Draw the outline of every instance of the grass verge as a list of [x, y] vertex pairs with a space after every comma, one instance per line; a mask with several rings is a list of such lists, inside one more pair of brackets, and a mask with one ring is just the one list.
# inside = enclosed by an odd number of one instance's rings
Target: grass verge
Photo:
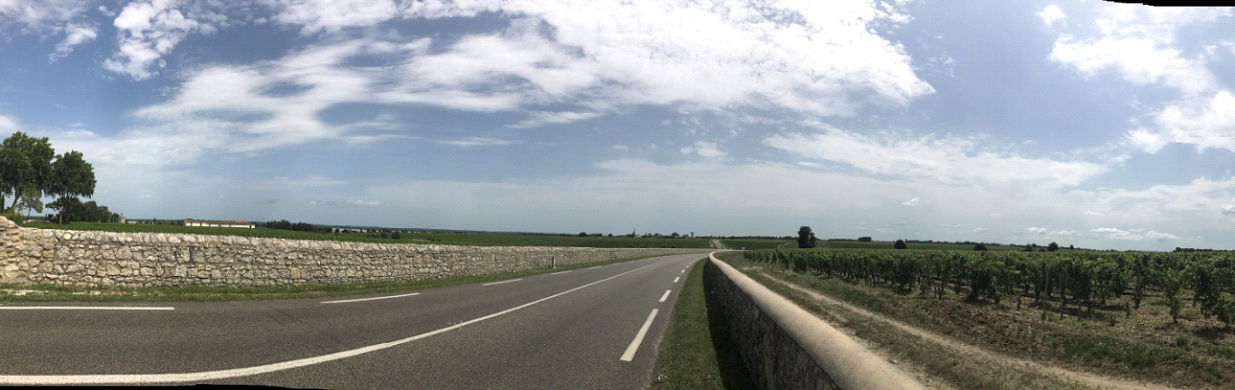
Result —
[[644, 259], [659, 256], [642, 256], [582, 264], [560, 266], [556, 268], [538, 268], [521, 271], [449, 278], [393, 282], [375, 282], [322, 285], [268, 286], [242, 287], [208, 287], [200, 286], [127, 288], [123, 287], [103, 288], [80, 288], [56, 286], [25, 286], [10, 284], [0, 286], [0, 302], [187, 302], [265, 300], [338, 297], [345, 296], [410, 291], [495, 281]]
[[715, 311], [708, 310], [708, 298], [705, 293], [702, 281], [702, 271], [707, 258], [697, 262], [686, 279], [673, 310], [671, 319], [663, 339], [654, 371], [655, 375], [651, 389], [660, 390], [686, 389], [693, 390], [728, 389], [753, 389], [754, 387], [738, 353], [737, 347], [731, 345], [723, 328], [724, 322]]

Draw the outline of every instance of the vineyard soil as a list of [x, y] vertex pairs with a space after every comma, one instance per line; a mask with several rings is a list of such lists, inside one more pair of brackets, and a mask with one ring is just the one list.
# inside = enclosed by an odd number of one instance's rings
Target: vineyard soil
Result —
[[777, 263], [750, 262], [738, 254], [729, 254], [723, 259], [829, 322], [868, 342], [873, 349], [918, 371], [934, 388], [1044, 388], [1110, 388], [1114, 389], [1229, 388], [1235, 367], [1235, 338], [1220, 322], [1202, 320], [1199, 311], [1186, 304], [1179, 324], [1173, 324], [1159, 292], [1150, 290], [1139, 309], [1123, 310], [1126, 297], [1110, 299], [1105, 309], [1091, 315], [1070, 305], [1060, 317], [1058, 299], [1036, 306], [1031, 298], [1021, 297], [1020, 309], [1015, 297], [1005, 297], [999, 304], [983, 300], [967, 302], [965, 292], [954, 293], [949, 286], [948, 293], [938, 298], [932, 293], [896, 292], [891, 286], [823, 277], [810, 272], [796, 273]]

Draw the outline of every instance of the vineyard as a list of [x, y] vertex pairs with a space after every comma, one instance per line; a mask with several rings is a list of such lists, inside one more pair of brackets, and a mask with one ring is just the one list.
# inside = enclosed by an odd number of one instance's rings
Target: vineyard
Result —
[[[1041, 306], [1046, 317], [1046, 302], [1057, 301], [1059, 314], [1070, 308], [1079, 314], [1087, 312], [1092, 319], [1095, 310], [1128, 312], [1139, 307], [1148, 292], [1155, 291], [1162, 297], [1174, 323], [1178, 323], [1185, 301], [1198, 308], [1204, 318], [1215, 318], [1229, 328], [1235, 321], [1235, 255], [1224, 253], [1127, 253], [1086, 251], [1018, 252], [779, 249], [746, 251], [744, 256], [750, 261], [779, 264], [798, 273], [811, 273], [890, 288], [902, 293], [917, 291], [940, 298], [949, 293], [962, 294], [970, 301], [988, 300], [997, 303], [1005, 299], [1015, 302], [1018, 309], [1026, 299]], [[1108, 305], [1109, 300], [1128, 296], [1123, 305]]]

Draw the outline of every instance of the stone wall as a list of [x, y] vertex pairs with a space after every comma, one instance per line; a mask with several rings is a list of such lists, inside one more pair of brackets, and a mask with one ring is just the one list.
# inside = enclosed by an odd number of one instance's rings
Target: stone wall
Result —
[[549, 266], [555, 261], [558, 265], [586, 263], [629, 257], [709, 251], [704, 249], [640, 248], [487, 247], [436, 245], [359, 243], [179, 234], [90, 232], [22, 228], [0, 217], [0, 282], [76, 286], [118, 286], [137, 287], [160, 286], [245, 286], [346, 283], [368, 281], [400, 281], [452, 277], [516, 271]]
[[738, 348], [744, 364], [758, 389], [839, 389], [815, 359], [792, 338], [741, 289], [731, 280], [711, 261], [706, 261], [704, 267], [703, 274], [709, 309], [719, 311], [726, 324], [724, 331]]

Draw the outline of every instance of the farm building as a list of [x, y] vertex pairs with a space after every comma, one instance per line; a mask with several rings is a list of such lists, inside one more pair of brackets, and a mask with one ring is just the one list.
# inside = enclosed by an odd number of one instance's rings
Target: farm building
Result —
[[254, 224], [246, 221], [216, 221], [206, 220], [184, 219], [184, 226], [220, 227], [252, 228], [256, 228]]

